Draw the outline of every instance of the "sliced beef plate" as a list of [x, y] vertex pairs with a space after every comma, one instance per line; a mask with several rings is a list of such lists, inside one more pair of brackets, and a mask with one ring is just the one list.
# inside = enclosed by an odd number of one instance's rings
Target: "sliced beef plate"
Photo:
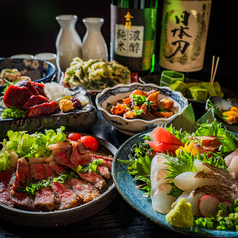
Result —
[[[77, 169], [78, 165], [84, 165], [86, 162], [86, 164], [89, 162], [81, 160], [79, 156], [78, 161], [76, 157], [80, 155], [79, 154], [76, 144], [73, 143], [73, 147], [71, 156], [67, 151], [63, 151], [60, 149], [60, 143], [58, 147], [57, 144], [59, 143], [54, 144], [56, 145], [50, 145], [49, 147], [52, 151], [53, 149], [53, 156], [56, 162], [59, 164], [73, 168]], [[95, 172], [91, 170], [91, 171], [85, 173], [79, 172], [78, 173], [79, 176], [84, 180], [91, 183], [97, 188], [100, 190], [104, 188], [106, 185], [106, 183], [102, 176], [98, 173]], [[65, 142], [65, 148], [67, 148], [66, 143], [71, 144], [70, 142]], [[73, 154], [76, 153], [76, 155]]]
[[8, 170], [0, 173], [0, 202], [1, 202], [9, 206], [13, 206], [12, 202], [10, 198], [11, 180], [12, 177], [15, 176], [15, 171], [14, 169], [10, 169]]
[[[35, 194], [35, 204], [37, 208], [37, 210], [50, 211], [57, 209], [58, 209], [59, 205], [59, 201], [58, 198], [55, 197], [51, 188], [49, 187], [42, 187], [41, 190], [37, 191]], [[40, 181], [44, 179], [46, 177], [44, 171], [43, 164], [30, 164], [31, 179], [34, 181]]]
[[58, 111], [59, 110], [59, 106], [58, 106], [57, 102], [53, 101], [54, 102], [47, 102], [37, 105], [33, 106], [28, 109], [26, 113], [26, 117], [36, 117], [50, 114]]
[[33, 95], [28, 88], [24, 87], [19, 87], [14, 85], [10, 85], [6, 91], [4, 95], [3, 100], [4, 104], [9, 108], [12, 106], [14, 106], [22, 109], [25, 102]]
[[31, 180], [30, 167], [26, 162], [24, 158], [18, 160], [17, 169], [14, 184], [13, 182], [12, 188], [10, 193], [12, 197], [11, 199], [14, 205], [20, 208], [27, 210], [35, 210], [35, 208], [34, 199], [31, 197], [26, 194], [28, 193], [23, 193], [19, 192], [18, 188], [25, 188]]
[[[52, 182], [51, 183], [51, 187], [56, 197], [57, 196], [59, 198], [60, 204], [59, 209], [61, 210], [70, 208], [78, 206], [80, 203], [81, 205], [81, 200], [74, 192], [71, 188], [69, 184], [65, 183], [61, 184], [62, 183]], [[48, 164], [43, 164], [47, 180], [48, 179], [51, 177], [55, 177], [54, 171], [52, 170]]]
[[[69, 180], [68, 179], [66, 183], [70, 184], [71, 187], [76, 194], [83, 202], [84, 203], [86, 203], [94, 199], [100, 195], [99, 191], [91, 184], [85, 181], [74, 178], [73, 178]], [[58, 164], [54, 161], [53, 161], [49, 163], [50, 168], [54, 171], [55, 171], [57, 175], [58, 175], [64, 171], [65, 171], [64, 167]]]
[[23, 108], [23, 109], [28, 110], [30, 107], [40, 104], [47, 102], [49, 102], [48, 98], [45, 97], [41, 95], [33, 95], [24, 103]]

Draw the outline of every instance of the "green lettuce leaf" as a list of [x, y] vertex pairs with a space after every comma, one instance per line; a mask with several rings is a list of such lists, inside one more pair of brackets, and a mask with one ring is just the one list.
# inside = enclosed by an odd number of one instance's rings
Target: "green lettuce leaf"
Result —
[[0, 171], [6, 171], [9, 167], [9, 157], [10, 153], [14, 151], [18, 156], [19, 158], [24, 157], [27, 159], [33, 157], [46, 157], [50, 155], [51, 151], [48, 147], [48, 145], [58, 142], [66, 140], [66, 136], [64, 132], [63, 132], [66, 128], [62, 126], [55, 131], [53, 130], [45, 130], [45, 133], [37, 132], [33, 134], [27, 134], [26, 131], [15, 131], [9, 130], [7, 134], [8, 138], [3, 140], [2, 144], [3, 146], [0, 152]]

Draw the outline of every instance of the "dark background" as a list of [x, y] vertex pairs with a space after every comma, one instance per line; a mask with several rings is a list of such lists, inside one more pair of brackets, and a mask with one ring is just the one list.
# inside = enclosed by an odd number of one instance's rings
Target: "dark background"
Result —
[[[81, 20], [86, 17], [102, 17], [106, 20], [102, 27], [102, 33], [109, 49], [110, 43], [110, 0], [20, 0], [0, 0], [0, 57], [8, 57], [15, 54], [25, 53], [34, 54], [42, 52], [56, 52], [55, 42], [60, 28], [55, 18], [59, 14], [74, 14], [78, 16], [78, 20], [76, 24], [76, 29], [82, 41], [85, 33], [86, 29]], [[205, 81], [209, 81], [211, 68], [212, 56], [220, 56], [219, 66], [215, 80], [220, 82], [223, 87], [236, 91], [236, 86], [238, 79], [235, 70], [238, 66], [237, 53], [237, 13], [235, 13], [236, 6], [230, 2], [227, 1], [213, 0], [208, 34], [205, 61], [203, 71], [194, 75], [195, 78]], [[159, 48], [160, 30], [163, 1], [159, 0], [158, 5], [157, 43], [156, 50], [157, 56], [159, 53]]]

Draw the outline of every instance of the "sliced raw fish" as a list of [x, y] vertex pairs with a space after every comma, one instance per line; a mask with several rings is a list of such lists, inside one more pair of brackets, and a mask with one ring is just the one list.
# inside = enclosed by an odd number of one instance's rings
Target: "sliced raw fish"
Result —
[[179, 188], [184, 191], [190, 191], [197, 187], [200, 187], [204, 185], [213, 185], [217, 183], [217, 182], [210, 178], [204, 178], [202, 177], [198, 178], [194, 175], [198, 174], [195, 172], [185, 172], [175, 177], [173, 181], [175, 185]]
[[226, 165], [227, 166], [229, 166], [234, 156], [238, 156], [238, 147], [237, 149], [228, 155], [224, 158]]
[[208, 172], [210, 169], [206, 166], [205, 166], [201, 160], [195, 159], [194, 162], [194, 166], [196, 171], [198, 171], [205, 170], [203, 171]]
[[152, 159], [151, 168], [151, 195], [153, 209], [159, 212], [164, 214], [169, 212], [171, 208], [171, 204], [175, 201], [175, 197], [168, 195], [171, 189], [171, 185], [167, 183], [171, 180], [169, 179], [165, 179], [169, 172], [165, 169], [169, 169], [168, 161], [163, 155], [157, 155]]

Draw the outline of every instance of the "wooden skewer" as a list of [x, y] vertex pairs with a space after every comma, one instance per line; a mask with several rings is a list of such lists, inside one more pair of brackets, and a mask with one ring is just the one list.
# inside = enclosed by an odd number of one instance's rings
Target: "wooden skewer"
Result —
[[215, 71], [214, 72], [212, 80], [212, 83], [213, 85], [214, 81], [217, 69], [220, 57], [218, 57], [216, 61]]

